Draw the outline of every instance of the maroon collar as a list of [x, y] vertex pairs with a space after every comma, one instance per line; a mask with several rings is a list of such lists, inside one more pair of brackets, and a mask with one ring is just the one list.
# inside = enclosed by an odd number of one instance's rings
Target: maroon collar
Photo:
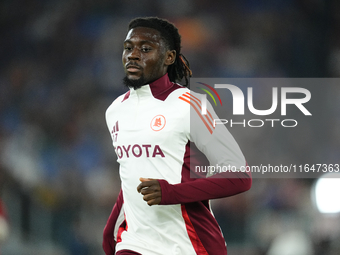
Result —
[[170, 81], [168, 75], [168, 73], [165, 74], [165, 75], [153, 82], [149, 84], [149, 86], [153, 96], [158, 99], [161, 95], [165, 93], [168, 94], [167, 91], [171, 89], [175, 84]]
[[[172, 83], [169, 79], [167, 72], [165, 75], [153, 82], [149, 84], [150, 90], [154, 98], [164, 101], [168, 96], [170, 93], [177, 89], [182, 88], [184, 87], [178, 84], [174, 83]], [[122, 101], [122, 102], [129, 98], [130, 94], [130, 91], [128, 91], [125, 95]]]

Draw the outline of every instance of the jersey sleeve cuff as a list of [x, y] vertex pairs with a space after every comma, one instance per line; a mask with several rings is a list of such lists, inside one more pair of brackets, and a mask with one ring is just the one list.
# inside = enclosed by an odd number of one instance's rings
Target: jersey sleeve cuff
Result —
[[173, 200], [173, 196], [171, 195], [172, 191], [172, 186], [174, 186], [170, 184], [165, 180], [160, 179], [162, 180], [158, 180], [161, 188], [162, 196], [161, 200], [160, 205], [164, 205], [175, 204]]

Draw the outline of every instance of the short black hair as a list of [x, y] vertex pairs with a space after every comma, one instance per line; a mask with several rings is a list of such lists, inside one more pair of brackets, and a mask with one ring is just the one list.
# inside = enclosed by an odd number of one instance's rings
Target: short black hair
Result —
[[167, 20], [156, 17], [139, 17], [131, 20], [128, 27], [128, 31], [134, 28], [139, 27], [145, 27], [152, 28], [160, 32], [161, 37], [164, 41], [169, 50], [176, 50], [176, 55], [175, 62], [169, 66], [167, 71], [170, 81], [175, 82], [180, 81], [185, 77], [185, 86], [189, 85], [188, 84], [188, 77], [191, 77], [192, 73], [189, 67], [189, 61], [181, 53], [181, 37], [175, 25]]

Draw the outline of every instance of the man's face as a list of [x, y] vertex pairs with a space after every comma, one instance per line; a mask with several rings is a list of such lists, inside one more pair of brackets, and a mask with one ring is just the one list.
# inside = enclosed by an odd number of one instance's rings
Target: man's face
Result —
[[122, 56], [122, 60], [126, 76], [123, 82], [128, 86], [137, 89], [143, 85], [151, 83], [161, 77], [167, 72], [167, 68], [169, 64], [167, 60], [170, 51], [166, 51], [166, 46], [158, 31], [154, 29], [145, 27], [136, 27], [129, 31], [124, 42], [124, 50]]

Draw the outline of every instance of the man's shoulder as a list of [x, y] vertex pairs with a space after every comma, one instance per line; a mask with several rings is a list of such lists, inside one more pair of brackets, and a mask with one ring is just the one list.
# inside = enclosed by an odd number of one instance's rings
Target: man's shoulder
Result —
[[165, 91], [168, 92], [168, 96], [175, 97], [177, 97], [182, 94], [189, 91], [189, 89], [188, 88], [181, 85], [177, 83], [173, 83], [173, 88], [172, 86], [171, 91]]
[[199, 101], [201, 104], [201, 94], [195, 92], [186, 87], [183, 87], [183, 89], [180, 89], [173, 92], [171, 96], [174, 98], [179, 99], [179, 102], [184, 102], [189, 103], [193, 101]]
[[106, 111], [106, 115], [110, 112], [115, 111], [113, 110], [119, 108], [119, 107], [121, 104], [123, 102], [129, 97], [130, 93], [130, 91], [127, 91], [127, 92], [117, 97], [111, 104], [107, 109]]
[[109, 108], [115, 106], [119, 105], [121, 103], [127, 99], [130, 95], [130, 91], [127, 91], [127, 92], [119, 96], [113, 101], [109, 107]]
[[175, 85], [177, 89], [173, 89], [169, 94], [168, 97], [174, 98], [178, 98], [183, 97], [188, 98], [188, 101], [191, 97], [191, 99], [195, 99], [196, 98], [201, 99], [201, 96], [202, 94], [195, 92], [191, 90], [187, 87], [185, 87], [179, 84], [173, 84]]

